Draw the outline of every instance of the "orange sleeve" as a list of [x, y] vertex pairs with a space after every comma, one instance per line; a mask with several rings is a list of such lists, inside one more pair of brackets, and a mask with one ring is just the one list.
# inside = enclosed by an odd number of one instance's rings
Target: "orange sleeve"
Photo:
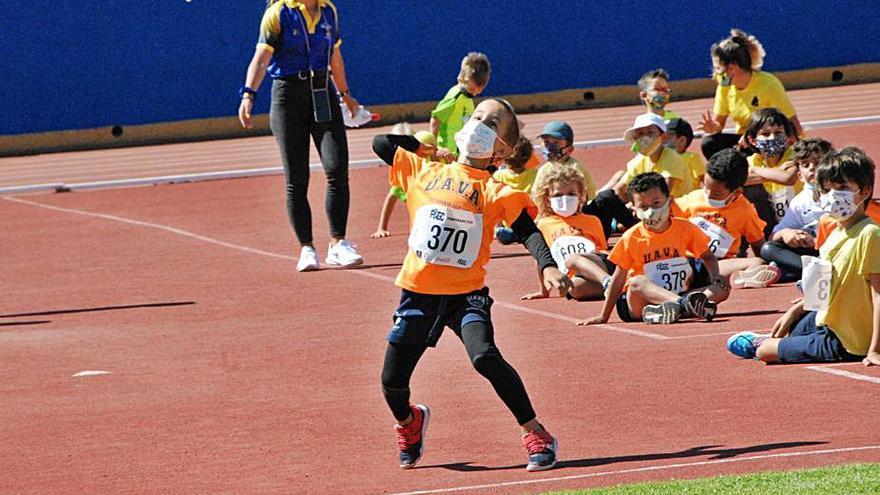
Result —
[[504, 184], [498, 192], [497, 203], [503, 208], [502, 218], [507, 225], [512, 225], [520, 215], [524, 208], [533, 219], [537, 216], [537, 208], [527, 193], [514, 189]]
[[826, 216], [822, 216], [819, 221], [817, 229], [817, 237], [814, 248], [818, 250], [828, 237], [834, 228], [833, 220]]
[[541, 159], [537, 153], [538, 152], [533, 152], [531, 158], [527, 161], [525, 165], [525, 169], [536, 169], [540, 167], [542, 163], [541, 164]]
[[[682, 208], [679, 204], [676, 198], [670, 198], [671, 203], [670, 208], [670, 214], [672, 217], [689, 218], [685, 214], [684, 210]], [[678, 198], [679, 200], [683, 198]]]
[[623, 236], [616, 244], [609, 255], [609, 260], [622, 269], [627, 270], [632, 269], [634, 264], [633, 257], [629, 251], [631, 240], [629, 236]]
[[766, 222], [760, 219], [754, 206], [751, 202], [744, 204], [745, 208], [742, 209], [743, 213], [748, 216], [743, 234], [749, 244], [750, 244], [764, 240], [764, 229], [766, 226]]
[[417, 155], [406, 150], [399, 146], [395, 153], [391, 168], [389, 170], [389, 179], [390, 185], [399, 187], [405, 192], [407, 192], [409, 179], [417, 173], [420, 167], [421, 162], [421, 158]]
[[880, 225], [880, 204], [875, 200], [871, 200], [866, 208], [866, 213], [876, 224]]
[[598, 251], [606, 251], [608, 247], [601, 221], [597, 217], [590, 215], [585, 215], [584, 232], [589, 239], [593, 241]]
[[710, 239], [706, 234], [695, 225], [688, 221], [683, 221], [682, 224], [685, 228], [683, 233], [683, 237], [687, 238], [687, 250], [692, 254], [694, 258], [700, 258], [709, 248]]

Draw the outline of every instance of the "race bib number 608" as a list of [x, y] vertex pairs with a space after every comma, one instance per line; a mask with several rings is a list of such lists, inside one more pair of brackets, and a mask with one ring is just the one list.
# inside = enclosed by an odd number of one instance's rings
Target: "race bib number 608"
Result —
[[416, 256], [432, 264], [464, 268], [470, 268], [477, 258], [482, 240], [483, 222], [482, 215], [463, 210], [436, 205], [425, 205], [418, 210], [413, 220], [413, 227], [407, 243]]

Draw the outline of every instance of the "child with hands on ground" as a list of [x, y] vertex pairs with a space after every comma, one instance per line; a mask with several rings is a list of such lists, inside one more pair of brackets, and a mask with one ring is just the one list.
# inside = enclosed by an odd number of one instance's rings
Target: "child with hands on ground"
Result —
[[670, 216], [670, 201], [668, 184], [663, 176], [654, 171], [635, 176], [628, 187], [628, 193], [640, 222], [625, 232], [610, 253], [609, 260], [616, 265], [605, 299], [601, 314], [578, 324], [585, 325], [606, 323], [616, 306], [619, 318], [625, 322], [643, 321], [650, 324], [668, 324], [689, 316], [712, 320], [718, 307], [712, 300], [725, 300], [729, 291], [726, 281], [719, 275], [717, 260], [709, 248], [709, 239], [697, 226], [686, 220]]
[[821, 191], [821, 205], [836, 226], [820, 248], [820, 258], [806, 258], [804, 266], [804, 297], [775, 322], [769, 334], [742, 332], [732, 335], [727, 342], [727, 349], [737, 356], [757, 359], [766, 363], [791, 363], [861, 361], [867, 366], [880, 364], [880, 229], [864, 211], [872, 196], [875, 173], [874, 163], [861, 149], [847, 147], [839, 151], [832, 151], [823, 158], [817, 172], [817, 181]]
[[[559, 270], [568, 274], [572, 281], [572, 286], [565, 296], [570, 299], [583, 300], [602, 296], [604, 290], [603, 285], [609, 279], [614, 267], [603, 253], [608, 248], [600, 219], [581, 212], [586, 196], [583, 176], [577, 168], [556, 162], [547, 162], [539, 181], [535, 185], [532, 196], [538, 210], [537, 225], [550, 249]], [[550, 294], [544, 283], [543, 274], [539, 272], [540, 291], [522, 296], [524, 300], [547, 298]]]
[[498, 395], [521, 427], [523, 444], [528, 454], [528, 472], [553, 468], [556, 463], [557, 440], [539, 422], [520, 376], [502, 356], [495, 343], [491, 312], [492, 300], [485, 282], [494, 225], [503, 220], [511, 225], [518, 238], [538, 262], [548, 290], [564, 294], [570, 290], [571, 281], [558, 270], [549, 249], [531, 217], [536, 210], [528, 195], [491, 179], [487, 168], [499, 163], [509, 155], [520, 136], [517, 118], [512, 106], [503, 99], [488, 99], [477, 106], [471, 118], [455, 136], [459, 155], [455, 162], [447, 164], [421, 160], [424, 146], [410, 136], [379, 135], [374, 138], [373, 149], [380, 158], [391, 166], [390, 182], [403, 188], [407, 195], [412, 228], [408, 241], [409, 249], [395, 284], [403, 290], [389, 335], [381, 381], [384, 397], [395, 419], [400, 467], [406, 469], [413, 468], [422, 457], [430, 413], [428, 406], [410, 404], [410, 379], [419, 359], [429, 347], [434, 347], [447, 325], [461, 339], [475, 370], [489, 380]]

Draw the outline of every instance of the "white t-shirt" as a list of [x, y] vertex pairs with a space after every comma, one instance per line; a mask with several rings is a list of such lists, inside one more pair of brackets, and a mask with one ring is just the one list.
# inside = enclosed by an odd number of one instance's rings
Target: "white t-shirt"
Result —
[[821, 216], [826, 213], [822, 210], [818, 201], [814, 201], [813, 196], [813, 191], [805, 188], [790, 201], [789, 206], [784, 216], [773, 229], [773, 234], [783, 229], [788, 229], [805, 230], [814, 237], [817, 233], [818, 223]]

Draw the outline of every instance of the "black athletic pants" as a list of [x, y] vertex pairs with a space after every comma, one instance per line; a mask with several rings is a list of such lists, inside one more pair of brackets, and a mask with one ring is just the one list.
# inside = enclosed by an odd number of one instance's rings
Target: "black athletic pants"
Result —
[[716, 153], [719, 151], [736, 146], [741, 138], [739, 134], [721, 133], [713, 134], [705, 135], [701, 141], [701, 150], [704, 157], [708, 160]]
[[786, 245], [784, 243], [771, 241], [764, 243], [761, 249], [760, 256], [768, 262], [775, 262], [783, 271], [786, 276], [785, 280], [799, 280], [802, 276], [802, 272], [803, 268], [800, 255], [818, 256], [818, 250], [807, 248], [793, 248]]
[[627, 228], [631, 227], [638, 222], [632, 212], [613, 190], [604, 190], [599, 192], [594, 199], [584, 204], [581, 212], [598, 217], [601, 222], [606, 239], [612, 235], [612, 219], [616, 221]]
[[[279, 147], [286, 178], [286, 203], [289, 219], [299, 242], [303, 244], [312, 242], [312, 218], [307, 196], [310, 175], [309, 162], [310, 145], [309, 136], [313, 140], [320, 156], [327, 180], [325, 207], [329, 222], [331, 236], [345, 238], [350, 198], [348, 177], [349, 155], [344, 122], [334, 86], [330, 83], [329, 91], [332, 118], [330, 122], [319, 124], [314, 122], [309, 81], [293, 76], [287, 79], [277, 79], [273, 82], [270, 115], [270, 125]], [[317, 79], [323, 84], [323, 76], [318, 74]]]
[[[478, 373], [488, 379], [498, 395], [512, 413], [520, 425], [527, 423], [536, 417], [525, 388], [519, 376], [512, 366], [505, 361], [494, 342], [494, 333], [491, 325], [483, 322], [475, 322], [464, 325], [458, 335], [465, 347], [471, 363]], [[410, 380], [417, 363], [427, 348], [425, 345], [410, 345], [388, 342], [381, 378], [383, 393], [394, 417], [399, 421], [403, 421], [410, 416]]]

